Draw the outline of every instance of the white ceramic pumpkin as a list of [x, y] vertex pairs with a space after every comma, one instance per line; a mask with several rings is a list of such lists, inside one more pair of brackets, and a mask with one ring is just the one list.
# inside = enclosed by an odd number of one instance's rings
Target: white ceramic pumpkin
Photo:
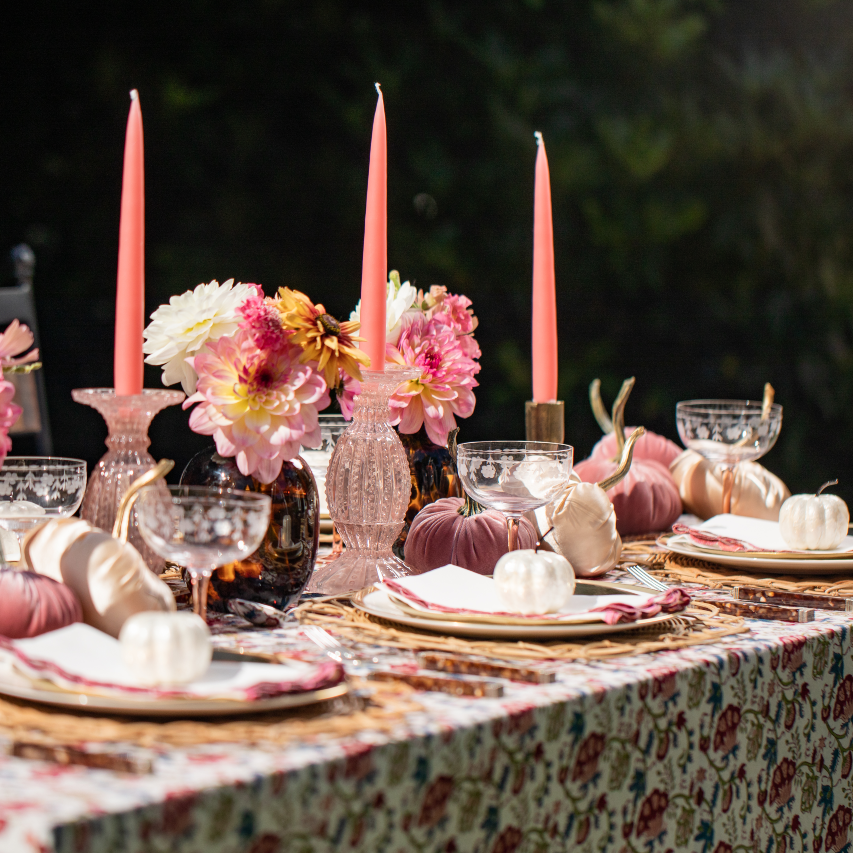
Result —
[[840, 497], [830, 494], [823, 494], [823, 490], [838, 481], [830, 481], [822, 486], [816, 494], [801, 494], [790, 497], [782, 505], [779, 517], [779, 524], [781, 536], [789, 547], [799, 550], [830, 550], [836, 548], [848, 533], [850, 517], [847, 505]]
[[135, 614], [129, 617], [122, 627], [119, 639], [124, 662], [134, 673], [143, 685], [173, 685], [191, 682], [205, 673], [213, 656], [209, 628], [198, 615], [185, 611], [171, 613], [149, 611]]
[[499, 598], [508, 611], [526, 614], [543, 614], [559, 611], [573, 593], [575, 585], [575, 576], [571, 565], [566, 558], [553, 552], [524, 549], [507, 553], [498, 560], [494, 572], [494, 580]]

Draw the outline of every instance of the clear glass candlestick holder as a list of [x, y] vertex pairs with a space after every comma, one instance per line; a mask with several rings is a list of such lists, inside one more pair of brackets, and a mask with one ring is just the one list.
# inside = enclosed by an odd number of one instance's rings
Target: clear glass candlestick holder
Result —
[[419, 377], [421, 371], [418, 367], [387, 365], [385, 372], [363, 371], [362, 392], [356, 400], [352, 423], [337, 441], [326, 475], [326, 491], [330, 514], [346, 546], [342, 554], [335, 559], [317, 568], [307, 588], [308, 592], [330, 595], [354, 591], [388, 577], [402, 577], [414, 573], [405, 563], [393, 555], [391, 548], [402, 528], [411, 493], [411, 476], [405, 451], [397, 433], [389, 424], [389, 399], [402, 382]]
[[[166, 407], [181, 403], [186, 395], [181, 391], [162, 389], [144, 389], [139, 395], [117, 396], [112, 388], [73, 389], [72, 397], [75, 401], [92, 407], [102, 415], [108, 426], [107, 452], [96, 465], [89, 479], [80, 513], [81, 517], [98, 527], [109, 532], [113, 527], [120, 501], [131, 482], [155, 466], [155, 461], [147, 450], [150, 444], [148, 429], [154, 416]], [[129, 528], [129, 541], [139, 550], [149, 567], [156, 572], [162, 572], [165, 566], [164, 560], [143, 541], [138, 528], [138, 512], [134, 507]]]

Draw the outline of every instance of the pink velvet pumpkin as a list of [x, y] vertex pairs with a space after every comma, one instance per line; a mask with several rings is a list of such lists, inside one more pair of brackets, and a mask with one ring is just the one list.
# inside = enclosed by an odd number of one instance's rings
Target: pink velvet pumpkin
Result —
[[5, 569], [0, 571], [0, 635], [12, 639], [28, 638], [52, 631], [83, 620], [81, 604], [72, 590], [64, 584], [33, 572]]
[[[654, 460], [635, 458], [628, 474], [606, 494], [614, 506], [617, 531], [623, 536], [668, 530], [681, 514], [682, 506], [678, 490], [668, 469]], [[583, 482], [597, 483], [612, 475], [618, 464], [605, 458], [596, 459], [590, 458], [575, 465], [574, 470]]]
[[[419, 511], [412, 522], [405, 544], [405, 562], [419, 572], [424, 572], [449, 564], [453, 564], [484, 575], [491, 574], [499, 558], [508, 552], [506, 516], [496, 510], [485, 509], [467, 498], [444, 498], [431, 503]], [[537, 539], [534, 527], [527, 519], [522, 518], [518, 530], [518, 549], [531, 549], [535, 547]]]
[[[668, 468], [673, 461], [683, 453], [683, 449], [668, 438], [647, 430], [636, 442], [634, 448], [634, 459], [639, 460], [643, 459], [655, 461]], [[602, 459], [611, 460], [617, 458], [619, 454], [615, 433], [611, 433], [602, 437], [594, 446], [590, 454], [590, 459]], [[635, 428], [631, 427], [624, 430], [626, 438]]]

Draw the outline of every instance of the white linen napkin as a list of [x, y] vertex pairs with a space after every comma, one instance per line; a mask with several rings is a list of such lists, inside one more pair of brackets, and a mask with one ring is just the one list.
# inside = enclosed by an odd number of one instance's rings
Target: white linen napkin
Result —
[[[449, 565], [418, 575], [400, 578], [378, 584], [392, 599], [400, 600], [414, 609], [424, 612], [443, 612], [468, 614], [511, 616], [515, 618], [526, 618], [518, 613], [508, 613], [505, 605], [501, 603], [493, 579], [454, 565]], [[639, 608], [647, 604], [654, 594], [628, 593], [624, 595], [573, 595], [560, 611], [530, 618], [582, 623], [607, 620], [606, 612], [590, 612], [614, 604], [625, 604]]]
[[164, 687], [151, 687], [140, 684], [133, 671], [123, 663], [119, 640], [83, 623], [74, 624], [33, 638], [17, 640], [0, 640], [0, 673], [11, 670], [32, 680], [46, 680], [62, 688], [127, 698], [142, 697], [229, 699], [246, 701], [331, 686], [344, 678], [341, 667], [333, 661], [316, 665], [295, 661], [284, 664], [270, 664], [251, 662], [213, 661], [203, 676], [189, 684]]
[[[729, 514], [720, 514], [709, 519], [698, 526], [698, 530], [737, 540], [762, 550], [808, 554], [844, 553], [853, 551], [853, 536], [848, 535], [837, 548], [826, 551], [795, 551], [787, 545], [781, 535], [778, 522]], [[700, 547], [715, 549], [715, 543], [703, 543]], [[719, 546], [718, 550], [727, 550]]]

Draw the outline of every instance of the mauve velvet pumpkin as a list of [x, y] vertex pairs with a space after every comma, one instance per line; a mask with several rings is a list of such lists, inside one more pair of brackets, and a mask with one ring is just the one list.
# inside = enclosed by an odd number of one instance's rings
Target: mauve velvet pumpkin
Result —
[[[465, 502], [463, 498], [444, 498], [427, 505], [414, 518], [405, 543], [405, 561], [411, 567], [422, 573], [450, 563], [484, 575], [491, 574], [499, 558], [508, 552], [506, 516], [496, 510], [485, 509], [466, 516], [458, 512]], [[534, 527], [527, 519], [522, 518], [518, 529], [518, 549], [531, 549], [535, 547], [537, 539]]]
[[63, 584], [33, 572], [6, 569], [0, 571], [0, 635], [13, 639], [32, 637], [82, 621], [82, 609], [79, 601], [71, 589]]
[[[647, 431], [636, 441], [634, 448], [634, 459], [649, 459], [668, 467], [683, 452], [682, 448], [667, 438], [653, 432]], [[599, 459], [614, 460], [620, 455], [616, 439], [615, 433], [611, 433], [602, 437], [593, 448], [590, 454], [590, 459]], [[636, 429], [632, 427], [624, 430], [626, 437]]]
[[[682, 507], [678, 489], [668, 469], [654, 460], [635, 458], [627, 475], [607, 493], [616, 514], [616, 529], [623, 536], [669, 530], [681, 513]], [[596, 483], [611, 475], [617, 466], [606, 458], [590, 458], [576, 464], [573, 469], [582, 481]]]

